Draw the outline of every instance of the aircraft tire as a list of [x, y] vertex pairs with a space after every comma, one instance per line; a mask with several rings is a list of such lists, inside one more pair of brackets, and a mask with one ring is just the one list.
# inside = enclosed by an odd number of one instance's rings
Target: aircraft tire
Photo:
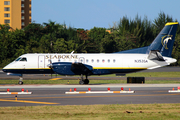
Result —
[[23, 81], [19, 81], [18, 84], [21, 85], [23, 84]]
[[85, 79], [84, 82], [84, 84], [89, 84], [89, 80], [87, 79]]

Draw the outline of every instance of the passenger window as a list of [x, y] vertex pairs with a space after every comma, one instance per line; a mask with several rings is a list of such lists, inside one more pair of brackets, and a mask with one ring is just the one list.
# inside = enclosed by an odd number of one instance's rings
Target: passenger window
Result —
[[94, 61], [94, 59], [92, 59], [92, 64]]
[[105, 61], [103, 58], [102, 62], [104, 63]]
[[97, 63], [99, 63], [99, 59], [97, 59]]
[[114, 64], [116, 61], [114, 58], [113, 60]]
[[27, 59], [25, 58], [23, 58], [19, 61], [27, 61]]
[[110, 61], [110, 59], [108, 59], [108, 64]]
[[80, 62], [83, 63], [83, 59], [81, 59]]
[[88, 63], [88, 59], [86, 59], [86, 63]]

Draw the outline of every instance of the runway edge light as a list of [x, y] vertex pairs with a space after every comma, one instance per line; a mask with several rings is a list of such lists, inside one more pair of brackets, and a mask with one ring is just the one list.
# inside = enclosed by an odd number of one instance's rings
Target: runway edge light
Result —
[[74, 92], [76, 92], [76, 90], [78, 89], [74, 88]]
[[88, 92], [91, 92], [91, 88], [88, 88]]
[[88, 88], [88, 91], [80, 92], [82, 91], [77, 92], [79, 91], [75, 91], [78, 89], [74, 88], [74, 92], [68, 91], [69, 92], [65, 92], [65, 94], [84, 94], [89, 93], [87, 94], [93, 93], [91, 94], [95, 93], [93, 94], [97, 93], [95, 94], [99, 93], [97, 94], [106, 93], [135, 93], [135, 91], [131, 91], [129, 87], [129, 91], [125, 91], [123, 87], [122, 86], [121, 91], [110, 91], [110, 89], [108, 86], [107, 90], [109, 91], [91, 91], [91, 88]]
[[9, 94], [10, 89], [8, 87], [7, 91]]
[[180, 92], [180, 86], [178, 86], [176, 91], [175, 89], [174, 91], [174, 87], [172, 90], [168, 90], [168, 92]]
[[109, 87], [107, 88], [108, 92], [110, 92], [110, 88]]
[[177, 87], [178, 91], [180, 90], [180, 86]]
[[22, 87], [21, 92], [24, 92], [24, 88], [23, 89]]
[[121, 87], [121, 91], [125, 90], [123, 89], [125, 88]]

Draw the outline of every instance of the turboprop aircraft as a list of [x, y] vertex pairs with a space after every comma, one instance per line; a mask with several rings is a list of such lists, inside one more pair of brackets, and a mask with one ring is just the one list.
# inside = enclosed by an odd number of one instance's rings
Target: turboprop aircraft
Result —
[[[19, 57], [14, 61], [9, 64], [3, 68], [3, 71], [7, 73], [7, 75], [13, 75], [20, 76], [19, 84], [23, 84], [22, 79], [22, 74], [50, 74], [54, 73], [62, 75], [81, 75], [81, 79], [79, 84], [89, 84], [88, 76], [93, 75], [116, 74], [118, 73], [123, 74], [149, 69], [152, 69], [168, 65], [177, 61], [173, 57], [172, 59], [171, 55], [175, 38], [178, 22], [170, 22], [166, 23], [164, 27], [154, 40], [149, 46], [140, 48], [123, 51], [109, 54], [99, 53], [101, 54], [87, 54], [89, 53], [83, 54], [66, 53], [62, 53], [50, 54], [52, 53], [40, 54], [36, 53], [32, 54], [24, 54]], [[83, 75], [85, 75], [87, 79], [83, 79]]]

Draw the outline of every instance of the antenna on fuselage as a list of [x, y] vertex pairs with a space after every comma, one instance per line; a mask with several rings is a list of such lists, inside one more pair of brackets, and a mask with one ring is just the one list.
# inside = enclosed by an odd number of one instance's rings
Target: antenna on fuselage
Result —
[[73, 51], [69, 54], [73, 54], [75, 52]]

